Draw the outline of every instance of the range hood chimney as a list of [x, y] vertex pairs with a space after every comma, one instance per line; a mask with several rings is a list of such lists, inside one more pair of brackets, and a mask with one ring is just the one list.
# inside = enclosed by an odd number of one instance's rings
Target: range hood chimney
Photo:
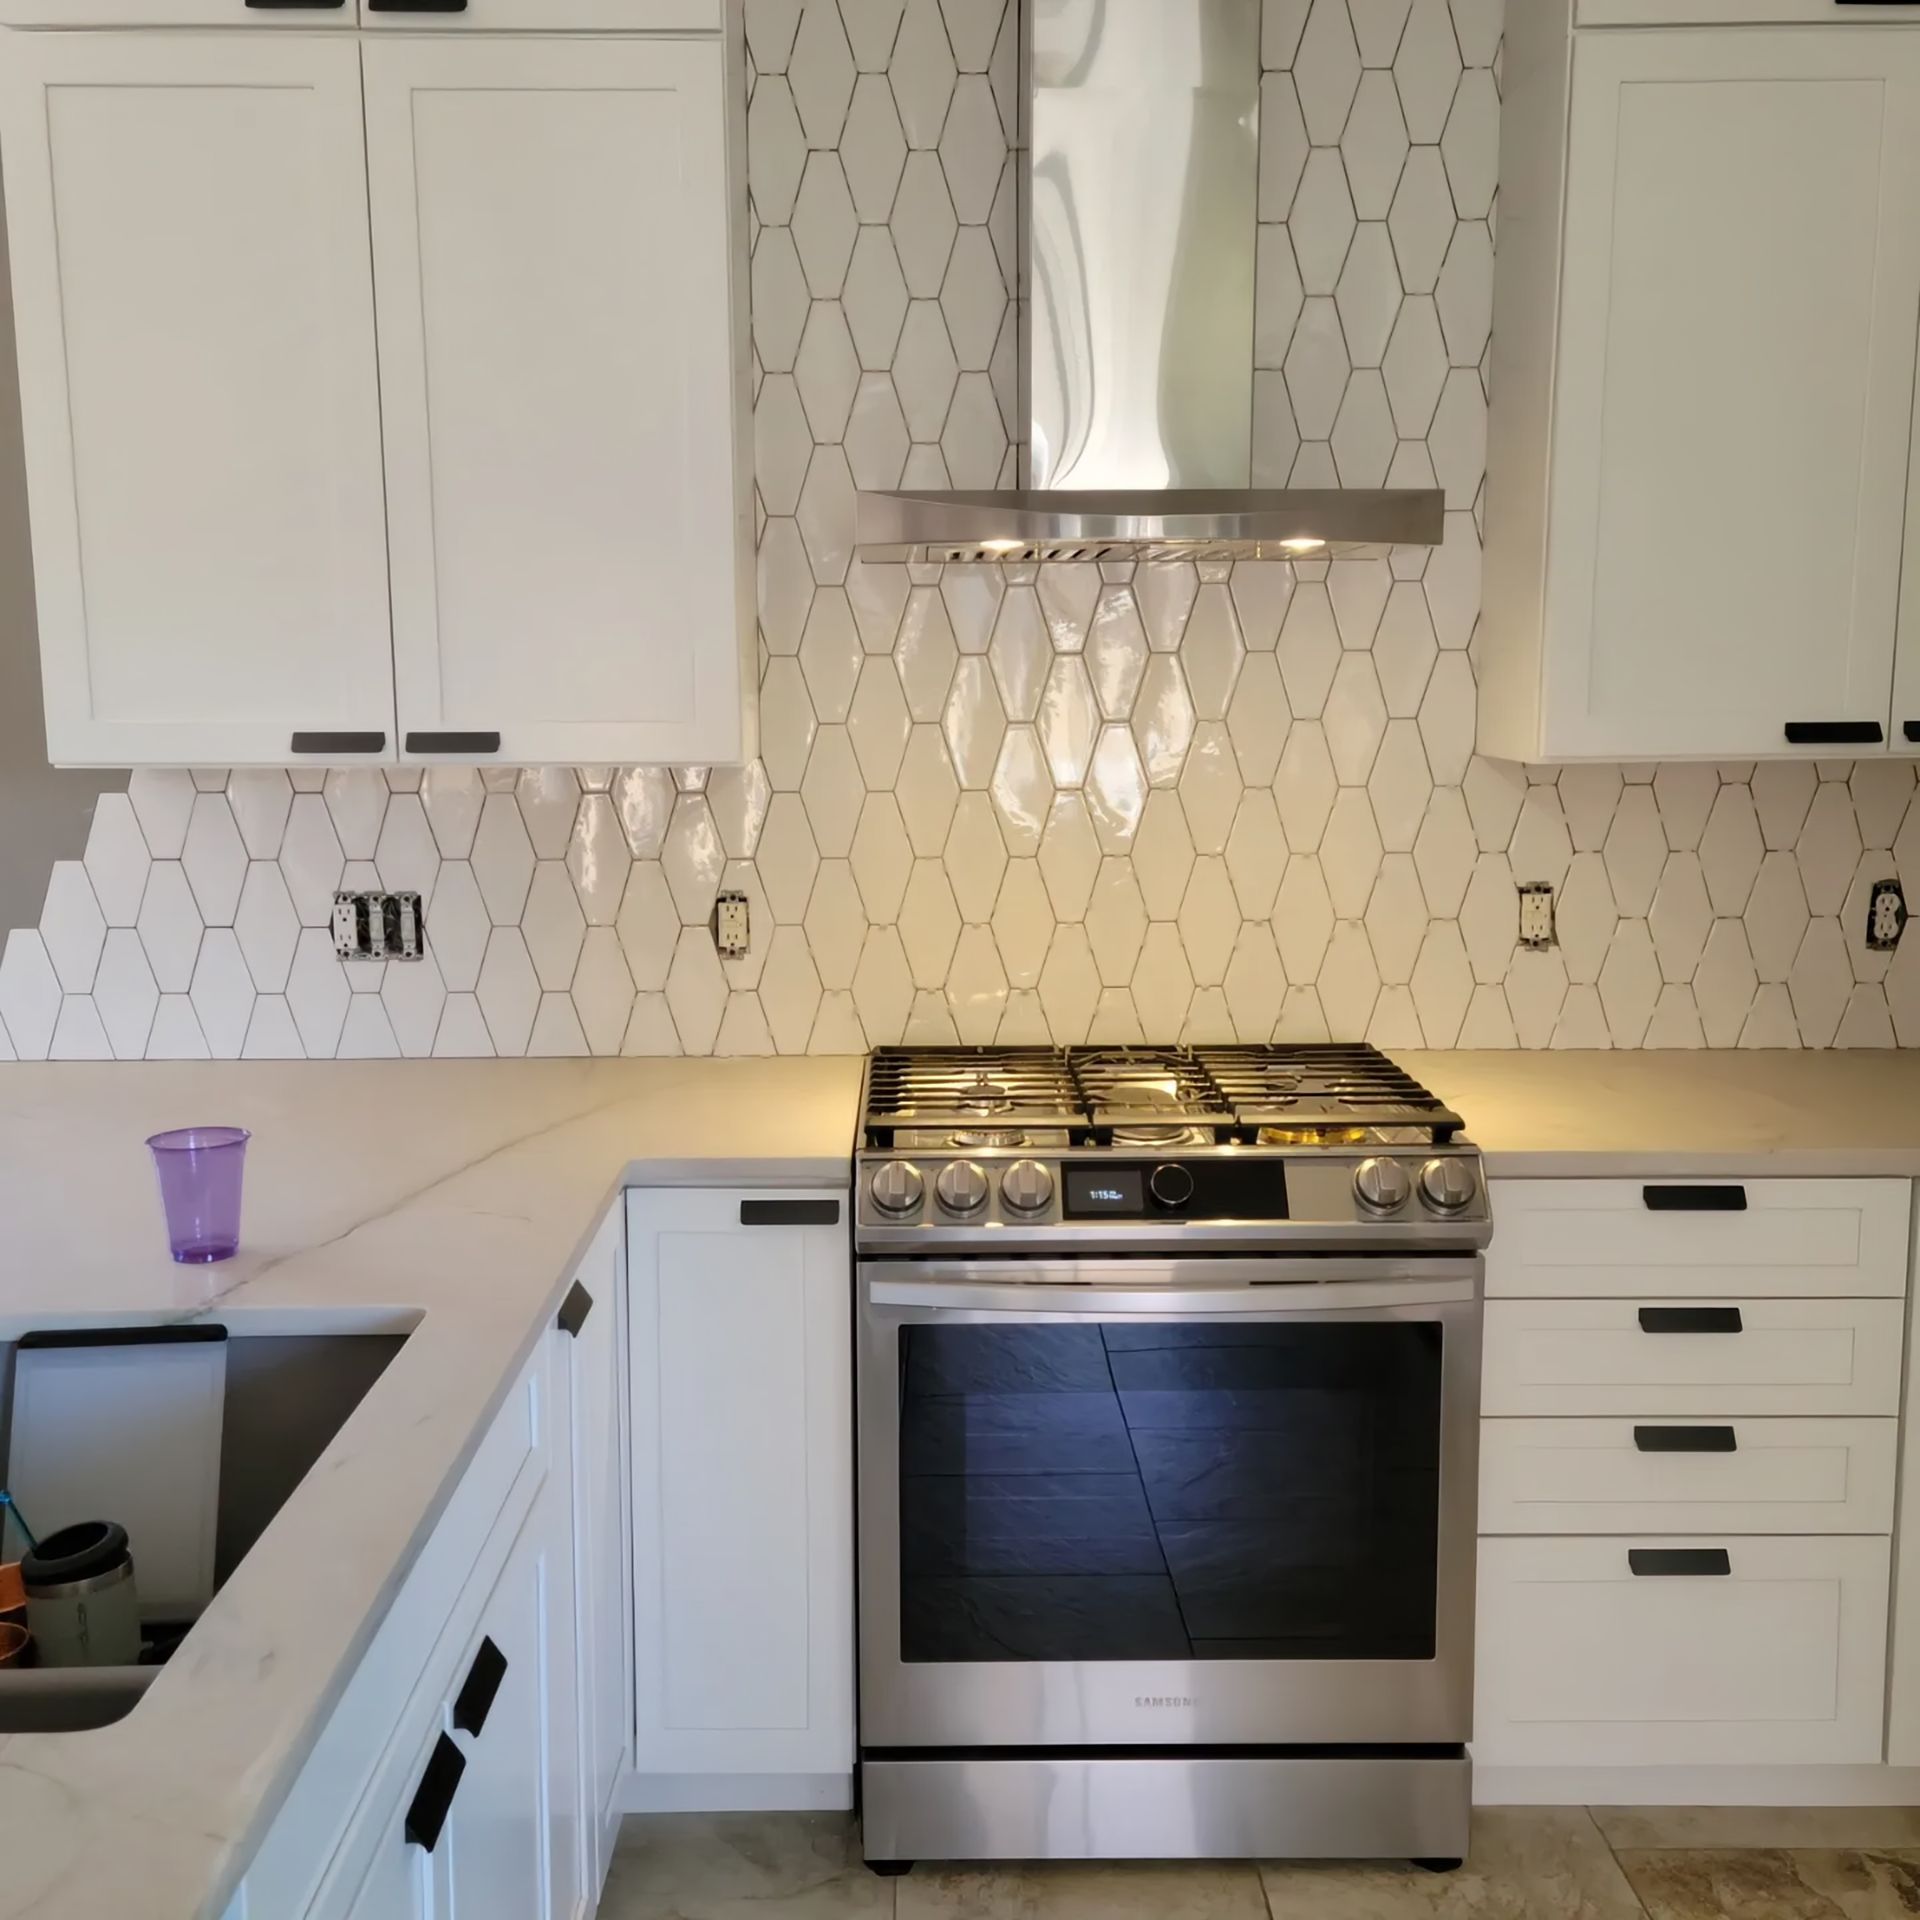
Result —
[[866, 558], [940, 561], [1325, 557], [1441, 543], [1445, 501], [1441, 491], [1255, 489], [1254, 332], [1259, 164], [1260, 0], [1016, 0], [1024, 12], [1025, 137], [1021, 163], [1020, 410], [1018, 491], [867, 492], [858, 496], [857, 545]]

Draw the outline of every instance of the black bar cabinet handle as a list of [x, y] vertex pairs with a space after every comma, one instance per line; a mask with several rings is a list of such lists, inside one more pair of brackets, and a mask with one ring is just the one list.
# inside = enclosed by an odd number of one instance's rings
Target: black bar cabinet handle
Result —
[[1721, 1548], [1670, 1548], [1666, 1549], [1629, 1549], [1629, 1568], [1635, 1577], [1728, 1577], [1732, 1574], [1728, 1551]]
[[453, 1706], [452, 1719], [455, 1728], [478, 1737], [482, 1732], [510, 1663], [498, 1645], [489, 1637], [484, 1637]]
[[739, 1209], [740, 1224], [744, 1226], [783, 1226], [838, 1225], [840, 1218], [840, 1206], [837, 1200], [814, 1201], [741, 1201]]
[[458, 1746], [444, 1732], [439, 1736], [405, 1818], [403, 1829], [407, 1843], [422, 1847], [429, 1854], [435, 1850], [467, 1763]]
[[409, 731], [405, 736], [405, 750], [410, 753], [491, 755], [501, 751], [501, 734], [497, 731]]
[[303, 9], [308, 10], [337, 10], [345, 6], [345, 0], [244, 0], [244, 4], [250, 9], [281, 10]]
[[1884, 729], [1878, 721], [1827, 721], [1823, 722], [1787, 722], [1784, 730], [1787, 743], [1797, 745], [1871, 745], [1884, 743]]
[[1739, 1185], [1647, 1185], [1642, 1188], [1644, 1206], [1652, 1212], [1743, 1212], [1747, 1210], [1746, 1188]]
[[368, 0], [369, 10], [373, 12], [417, 13], [450, 13], [465, 12], [468, 0]]
[[1633, 1430], [1636, 1449], [1644, 1453], [1732, 1453], [1738, 1450], [1735, 1429], [1730, 1426], [1666, 1426], [1636, 1425]]
[[594, 1304], [592, 1295], [577, 1280], [571, 1287], [558, 1313], [557, 1324], [571, 1337], [577, 1338]]
[[1643, 1332], [1663, 1334], [1737, 1334], [1744, 1330], [1742, 1313], [1738, 1307], [1699, 1306], [1675, 1307], [1643, 1307], [1638, 1309], [1638, 1322]]
[[1902, 731], [1904, 739], [1910, 743], [1920, 742], [1920, 721], [1910, 721], [1903, 723]]
[[377, 753], [385, 751], [387, 737], [384, 731], [303, 731], [292, 734], [291, 752], [302, 755], [347, 755]]

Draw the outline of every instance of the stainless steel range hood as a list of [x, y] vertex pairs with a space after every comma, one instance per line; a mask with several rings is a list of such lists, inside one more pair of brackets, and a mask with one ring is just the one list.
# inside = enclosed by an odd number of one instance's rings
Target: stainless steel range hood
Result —
[[1207, 557], [1303, 558], [1440, 543], [1445, 497], [1437, 490], [1288, 490], [1268, 467], [1277, 449], [1261, 446], [1256, 416], [1255, 315], [1259, 156], [1261, 0], [1024, 0], [1025, 108], [1020, 214], [1018, 491], [882, 491], [859, 495], [856, 542], [866, 557], [942, 561]]

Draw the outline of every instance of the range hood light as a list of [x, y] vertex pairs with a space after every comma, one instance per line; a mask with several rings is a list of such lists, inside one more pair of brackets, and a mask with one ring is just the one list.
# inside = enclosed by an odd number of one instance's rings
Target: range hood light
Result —
[[1326, 545], [1325, 540], [1317, 537], [1288, 538], [1280, 543], [1287, 552], [1302, 555], [1322, 551]]

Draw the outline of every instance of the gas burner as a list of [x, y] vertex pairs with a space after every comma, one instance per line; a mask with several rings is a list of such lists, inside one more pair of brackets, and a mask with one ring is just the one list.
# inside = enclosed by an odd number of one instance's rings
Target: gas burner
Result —
[[956, 1149], [981, 1150], [1018, 1148], [1027, 1144], [1028, 1136], [1024, 1131], [1013, 1129], [972, 1129], [954, 1133], [947, 1143]]
[[1011, 1090], [981, 1074], [972, 1082], [956, 1089], [953, 1103], [957, 1110], [977, 1114], [984, 1118], [1011, 1112], [1017, 1103]]
[[1214, 1146], [1216, 1138], [1210, 1129], [1193, 1125], [1134, 1123], [1123, 1122], [1113, 1126], [1108, 1137], [1113, 1147], [1141, 1150], [1182, 1149]]

